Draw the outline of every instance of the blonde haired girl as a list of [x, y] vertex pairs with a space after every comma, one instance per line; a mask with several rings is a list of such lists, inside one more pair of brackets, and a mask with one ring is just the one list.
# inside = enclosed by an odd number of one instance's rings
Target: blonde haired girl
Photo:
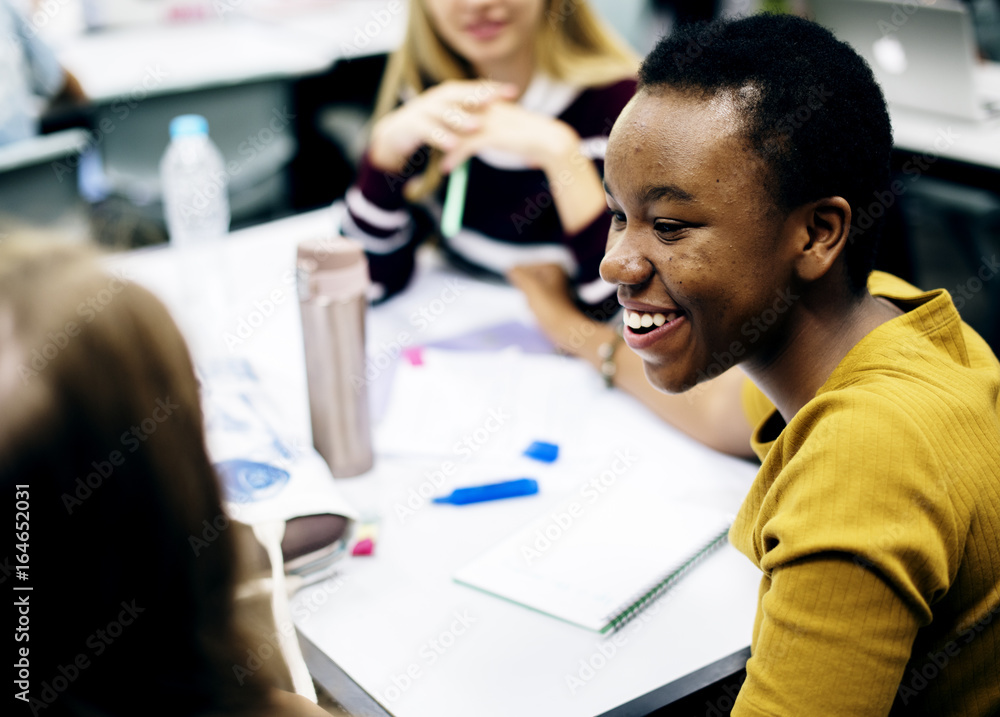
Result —
[[504, 276], [522, 264], [555, 264], [563, 269], [582, 304], [595, 305], [613, 293], [597, 274], [609, 227], [600, 175], [607, 135], [620, 110], [634, 93], [637, 58], [600, 24], [584, 0], [413, 0], [404, 44], [391, 56], [379, 94], [370, 144], [346, 200], [345, 234], [360, 239], [368, 252], [373, 278], [387, 295], [403, 289], [412, 272], [414, 251], [422, 236], [411, 201], [423, 201], [433, 220], [439, 220], [445, 189], [441, 178], [468, 160], [468, 185], [461, 227], [453, 236], [442, 237], [442, 248], [455, 262], [469, 270]]

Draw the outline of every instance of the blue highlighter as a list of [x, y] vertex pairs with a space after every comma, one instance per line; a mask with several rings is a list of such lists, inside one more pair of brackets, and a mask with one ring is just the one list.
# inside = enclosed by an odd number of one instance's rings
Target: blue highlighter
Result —
[[536, 480], [528, 478], [521, 478], [502, 482], [454, 489], [450, 495], [434, 498], [433, 503], [444, 504], [461, 505], [538, 494], [538, 485]]

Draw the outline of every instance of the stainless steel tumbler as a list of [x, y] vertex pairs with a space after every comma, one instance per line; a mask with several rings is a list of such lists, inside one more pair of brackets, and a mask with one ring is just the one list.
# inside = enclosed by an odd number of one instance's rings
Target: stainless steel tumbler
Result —
[[311, 419], [314, 446], [325, 459], [335, 477], [354, 476], [369, 470], [373, 463], [367, 384], [365, 377], [365, 317], [369, 279], [367, 263], [363, 250], [351, 240], [338, 237], [304, 241], [298, 245], [297, 271]]

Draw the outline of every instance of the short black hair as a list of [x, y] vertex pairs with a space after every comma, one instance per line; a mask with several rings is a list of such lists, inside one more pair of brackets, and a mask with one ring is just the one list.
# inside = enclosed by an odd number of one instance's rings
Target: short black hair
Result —
[[640, 66], [639, 90], [653, 91], [662, 86], [706, 97], [732, 91], [745, 120], [743, 136], [749, 148], [759, 155], [772, 175], [771, 192], [776, 205], [786, 211], [823, 197], [842, 196], [852, 207], [852, 225], [845, 253], [848, 277], [852, 291], [861, 292], [873, 267], [884, 206], [880, 212], [861, 212], [887, 193], [890, 178], [891, 124], [883, 95], [866, 61], [826, 29], [810, 21], [790, 15], [761, 14], [742, 18], [681, 26], [660, 41]]

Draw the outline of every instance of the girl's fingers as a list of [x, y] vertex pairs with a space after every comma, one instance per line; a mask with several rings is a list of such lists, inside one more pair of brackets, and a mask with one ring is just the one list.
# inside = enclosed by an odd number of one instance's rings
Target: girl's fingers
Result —
[[471, 141], [466, 137], [461, 141], [457, 141], [453, 147], [446, 149], [440, 165], [442, 172], [446, 174], [451, 172], [455, 168], [470, 158], [480, 150], [477, 143]]
[[463, 80], [446, 82], [429, 91], [427, 95], [433, 94], [438, 99], [451, 106], [471, 112], [476, 111], [498, 99], [514, 99], [518, 93], [518, 86], [508, 83], [502, 83], [486, 80]]
[[441, 171], [449, 172], [485, 146], [486, 142], [476, 142], [483, 133], [494, 134], [495, 130], [488, 130], [485, 110], [498, 101], [507, 101], [516, 97], [518, 90], [515, 85], [484, 80], [448, 81], [428, 90], [407, 102], [388, 116], [379, 136], [381, 142], [377, 154], [385, 165], [400, 164], [423, 143], [444, 151], [445, 156]]

